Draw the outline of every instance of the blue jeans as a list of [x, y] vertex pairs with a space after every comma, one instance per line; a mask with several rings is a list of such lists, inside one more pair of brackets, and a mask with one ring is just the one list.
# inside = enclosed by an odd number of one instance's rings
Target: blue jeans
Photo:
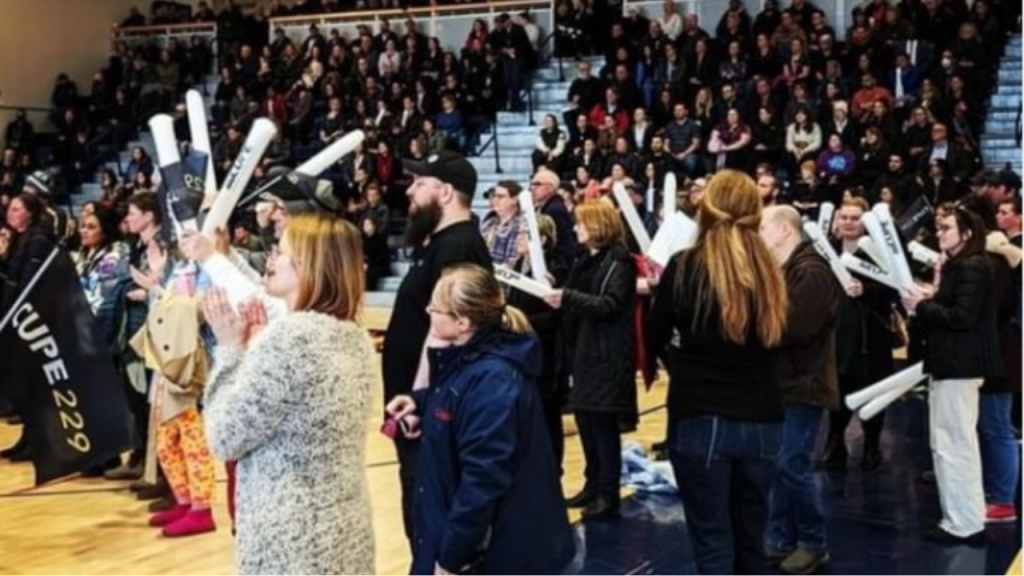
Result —
[[825, 520], [812, 466], [812, 455], [825, 412], [822, 408], [797, 405], [786, 407], [782, 438], [782, 447], [778, 462], [778, 476], [771, 492], [771, 510], [766, 545], [778, 550], [793, 550], [798, 546], [808, 551], [820, 552], [826, 549]]
[[1011, 504], [1015, 503], [1020, 467], [1020, 453], [1014, 432], [1011, 414], [1013, 402], [1013, 393], [981, 393], [978, 429], [982, 463], [984, 490], [988, 504]]
[[686, 520], [699, 574], [766, 574], [768, 569], [764, 553], [764, 536], [768, 513], [768, 493], [775, 474], [775, 466], [782, 435], [781, 424], [773, 422], [741, 422], [720, 417], [705, 416], [681, 418], [671, 424], [669, 442], [670, 457], [684, 506]]

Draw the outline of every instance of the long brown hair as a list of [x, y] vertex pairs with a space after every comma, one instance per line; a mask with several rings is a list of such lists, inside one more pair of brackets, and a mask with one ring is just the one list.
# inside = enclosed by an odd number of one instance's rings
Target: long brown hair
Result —
[[293, 264], [297, 270], [300, 284], [295, 310], [310, 310], [333, 316], [341, 320], [355, 321], [360, 312], [365, 289], [363, 252], [360, 232], [350, 223], [337, 217], [315, 214], [307, 214], [293, 218], [286, 229], [284, 239], [291, 249]]
[[[697, 243], [692, 251], [684, 252], [681, 258], [694, 258], [699, 271], [696, 321], [704, 321], [717, 303], [721, 311], [720, 329], [727, 340], [737, 344], [746, 344], [752, 324], [756, 323], [758, 339], [765, 347], [776, 347], [783, 338], [789, 306], [785, 280], [777, 263], [759, 235], [762, 212], [762, 204], [754, 181], [748, 175], [732, 170], [723, 170], [714, 176], [708, 185], [698, 213], [700, 232]], [[677, 276], [677, 289], [685, 285], [685, 277], [681, 274]]]
[[432, 305], [458, 318], [464, 318], [470, 321], [473, 326], [479, 328], [498, 327], [515, 334], [522, 334], [532, 331], [531, 325], [525, 315], [520, 310], [507, 305], [504, 290], [492, 273], [477, 265], [465, 264], [451, 267], [444, 271], [432, 294]]

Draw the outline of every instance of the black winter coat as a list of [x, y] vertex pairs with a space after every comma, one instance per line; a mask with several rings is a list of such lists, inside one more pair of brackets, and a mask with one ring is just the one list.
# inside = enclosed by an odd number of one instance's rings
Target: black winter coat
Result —
[[918, 305], [915, 319], [921, 328], [925, 338], [925, 371], [937, 380], [987, 378], [1003, 375], [1003, 365], [997, 331], [997, 308], [995, 286], [992, 269], [985, 255], [974, 255], [968, 257], [954, 258], [945, 265], [940, 287], [935, 297]]
[[634, 312], [637, 274], [634, 262], [624, 246], [614, 245], [598, 253], [582, 257], [570, 272], [562, 302], [563, 322], [559, 345], [560, 372], [571, 378], [570, 406], [573, 410], [634, 415], [637, 410], [636, 374], [637, 370]]
[[[877, 282], [862, 277], [858, 280], [864, 285], [864, 293], [859, 299], [843, 295], [837, 337], [837, 366], [844, 393], [857, 391], [888, 377], [895, 371], [893, 354], [894, 338], [892, 319], [895, 305], [899, 300], [898, 292]], [[865, 254], [857, 254], [864, 260]]]

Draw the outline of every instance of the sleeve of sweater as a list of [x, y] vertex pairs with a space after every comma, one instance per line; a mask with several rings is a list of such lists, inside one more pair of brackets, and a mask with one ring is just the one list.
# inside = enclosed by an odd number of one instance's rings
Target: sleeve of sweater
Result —
[[495, 507], [512, 484], [512, 463], [517, 445], [517, 411], [516, 396], [510, 380], [521, 377], [510, 369], [494, 370], [487, 379], [486, 387], [478, 387], [467, 396], [456, 426], [456, 439], [461, 471], [459, 483], [449, 514], [449, 520], [437, 559], [441, 567], [456, 573], [468, 564], [486, 539]]
[[983, 266], [965, 263], [961, 267], [953, 285], [950, 289], [952, 301], [946, 304], [932, 300], [921, 302], [917, 308], [917, 317], [927, 327], [941, 327], [951, 330], [969, 330], [975, 328], [980, 320], [985, 306], [996, 306], [995, 302], [986, 301], [985, 297], [987, 284], [991, 281], [989, 271]]
[[301, 389], [320, 376], [322, 365], [314, 361], [318, 350], [327, 346], [327, 336], [316, 325], [305, 322], [303, 314], [294, 314], [267, 328], [247, 351], [221, 346], [216, 349], [215, 368], [206, 391], [204, 416], [210, 449], [221, 460], [237, 460], [264, 444], [278, 430], [284, 419], [301, 407]]

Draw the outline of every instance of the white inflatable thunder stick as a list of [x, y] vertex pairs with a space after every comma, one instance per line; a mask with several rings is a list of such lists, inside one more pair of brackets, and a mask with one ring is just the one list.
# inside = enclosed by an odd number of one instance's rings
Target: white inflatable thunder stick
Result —
[[201, 232], [208, 237], [213, 238], [217, 229], [225, 227], [258, 165], [261, 158], [276, 133], [276, 126], [270, 119], [259, 118], [254, 123], [235, 161], [226, 177], [210, 211], [207, 215]]
[[211, 204], [218, 191], [214, 166], [213, 152], [208, 129], [208, 124], [204, 100], [200, 93], [196, 90], [189, 90], [186, 94], [186, 106], [192, 142], [192, 149], [207, 156], [204, 184], [205, 202]]
[[624, 186], [620, 183], [613, 184], [613, 194], [625, 219], [639, 246], [641, 253], [645, 254], [649, 252], [651, 248], [651, 239], [639, 216], [637, 210]]
[[528, 233], [528, 241], [531, 271], [532, 278], [547, 287], [551, 286], [545, 261], [534, 201], [531, 193], [527, 191], [518, 195], [518, 199], [521, 211], [527, 223]]
[[906, 387], [908, 382], [914, 384], [919, 382], [924, 376], [922, 361], [910, 367], [858, 392], [846, 396], [845, 401], [847, 407], [851, 410], [856, 411], [863, 407], [873, 400], [895, 391]]

